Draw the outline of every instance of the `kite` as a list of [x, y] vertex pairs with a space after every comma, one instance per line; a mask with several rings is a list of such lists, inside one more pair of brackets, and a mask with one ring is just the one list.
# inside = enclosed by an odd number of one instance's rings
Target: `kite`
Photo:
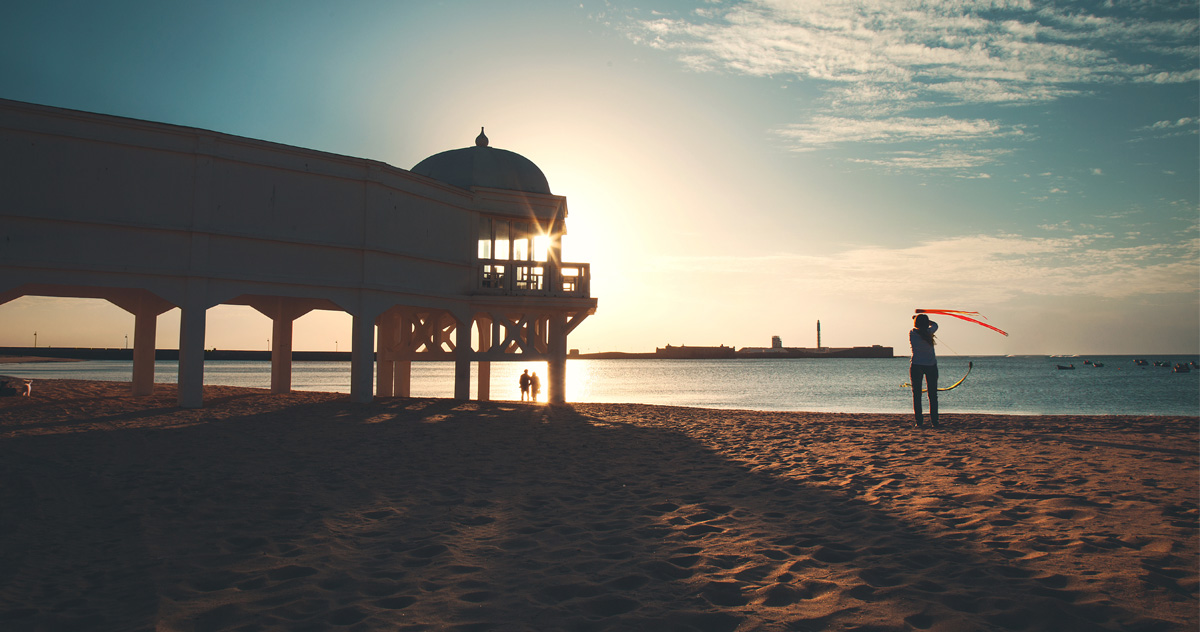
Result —
[[949, 316], [977, 324], [997, 332], [1008, 337], [1008, 333], [998, 328], [971, 317], [971, 315], [986, 319], [987, 318], [974, 311], [935, 309], [916, 309], [914, 313], [921, 314], [936, 314]]
[[[973, 362], [968, 362], [968, 370], [960, 380], [953, 384], [947, 387], [940, 387], [936, 389], [939, 392], [952, 390], [962, 384], [970, 373], [973, 367]], [[906, 382], [901, 384], [901, 388], [907, 389], [912, 387], [912, 384]], [[922, 389], [922, 393], [928, 392], [928, 389]]]

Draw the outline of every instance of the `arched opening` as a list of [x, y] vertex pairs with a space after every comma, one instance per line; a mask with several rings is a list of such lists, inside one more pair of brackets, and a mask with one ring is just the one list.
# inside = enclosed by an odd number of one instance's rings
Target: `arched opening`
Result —
[[[133, 395], [147, 395], [152, 393], [155, 380], [159, 316], [173, 308], [172, 304], [145, 290], [118, 288], [97, 288], [78, 286], [27, 284], [0, 294], [0, 313], [10, 325], [6, 336], [16, 335], [23, 329], [33, 329], [32, 346], [14, 345], [22, 355], [92, 359], [99, 361], [132, 361], [130, 379]], [[123, 381], [124, 371], [120, 371], [121, 378], [117, 379], [110, 366], [108, 380]]]

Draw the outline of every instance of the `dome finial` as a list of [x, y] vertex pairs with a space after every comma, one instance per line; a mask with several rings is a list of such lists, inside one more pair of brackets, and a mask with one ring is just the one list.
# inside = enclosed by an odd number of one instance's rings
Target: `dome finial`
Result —
[[479, 136], [475, 140], [476, 146], [483, 147], [488, 146], [488, 139], [484, 133], [484, 127], [481, 126], [481, 130]]

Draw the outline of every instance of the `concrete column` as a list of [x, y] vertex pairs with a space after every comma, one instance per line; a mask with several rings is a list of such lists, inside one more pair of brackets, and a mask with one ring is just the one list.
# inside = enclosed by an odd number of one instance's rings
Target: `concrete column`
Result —
[[373, 399], [373, 382], [375, 326], [375, 317], [367, 315], [353, 314], [351, 373], [351, 401], [358, 403], [370, 403]]
[[382, 397], [390, 397], [394, 395], [395, 389], [394, 373], [395, 365], [394, 361], [395, 355], [393, 349], [396, 338], [395, 318], [392, 314], [386, 313], [378, 319], [377, 327], [376, 360], [376, 395]]
[[567, 354], [566, 313], [553, 313], [549, 318], [548, 345], [548, 386], [547, 401], [553, 405], [566, 404], [565, 391], [566, 356]]
[[412, 315], [401, 314], [396, 317], [395, 324], [397, 331], [397, 342], [398, 354], [393, 365], [394, 369], [393, 390], [395, 396], [403, 398], [411, 398], [411, 367], [410, 350], [412, 346], [413, 328]]
[[146, 396], [153, 394], [155, 371], [156, 336], [157, 317], [159, 312], [153, 309], [143, 308], [134, 313], [135, 319], [132, 381], [132, 395], [137, 396]]
[[456, 354], [454, 388], [454, 399], [461, 400], [470, 400], [470, 382], [471, 362], [470, 358], [471, 348], [471, 319], [460, 319], [456, 316], [457, 322], [455, 330], [456, 339], [455, 344]]
[[294, 318], [289, 314], [285, 314], [282, 308], [272, 319], [271, 386], [272, 393], [291, 393], [293, 335]]
[[182, 308], [180, 324], [178, 385], [178, 402], [182, 408], [199, 408], [203, 406], [203, 384], [204, 350], [206, 323], [206, 307], [202, 302], [189, 300]]
[[175, 306], [146, 290], [128, 289], [107, 290], [105, 297], [109, 302], [134, 315], [135, 320], [131, 393], [136, 396], [145, 396], [153, 393], [154, 383], [157, 316]]
[[272, 320], [271, 371], [271, 389], [273, 393], [291, 393], [294, 321], [314, 308], [313, 302], [294, 298], [282, 297], [249, 297], [248, 305]]
[[412, 364], [411, 360], [405, 359], [395, 361], [394, 388], [394, 392], [397, 397], [406, 398], [411, 397], [411, 370]]
[[[478, 365], [477, 388], [477, 399], [480, 401], [490, 401], [490, 368], [491, 362], [487, 360], [479, 360]], [[490, 320], [481, 320], [478, 324], [478, 351], [485, 352], [490, 350], [492, 329]]]

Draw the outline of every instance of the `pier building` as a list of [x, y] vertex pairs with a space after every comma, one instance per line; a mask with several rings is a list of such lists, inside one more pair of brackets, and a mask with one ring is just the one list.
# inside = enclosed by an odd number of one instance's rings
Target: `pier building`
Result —
[[202, 407], [206, 311], [220, 304], [248, 305], [272, 320], [271, 391], [290, 392], [294, 320], [313, 310], [339, 310], [352, 315], [351, 399], [364, 403], [376, 396], [409, 396], [411, 362], [422, 358], [454, 361], [454, 398], [469, 399], [472, 367], [476, 369], [478, 399], [489, 399], [491, 361], [546, 361], [548, 401], [564, 403], [567, 336], [597, 308], [590, 294], [590, 265], [562, 260], [561, 237], [566, 233], [567, 198], [553, 194], [541, 169], [517, 153], [491, 147], [482, 129], [473, 146], [435, 154], [407, 171], [384, 163], [203, 130], [0, 99], [0, 160], [6, 181], [0, 189], [0, 304], [28, 295], [105, 299], [134, 315], [132, 390], [136, 395], [153, 392], [157, 317], [172, 308], [181, 308], [178, 357], [179, 405]]

